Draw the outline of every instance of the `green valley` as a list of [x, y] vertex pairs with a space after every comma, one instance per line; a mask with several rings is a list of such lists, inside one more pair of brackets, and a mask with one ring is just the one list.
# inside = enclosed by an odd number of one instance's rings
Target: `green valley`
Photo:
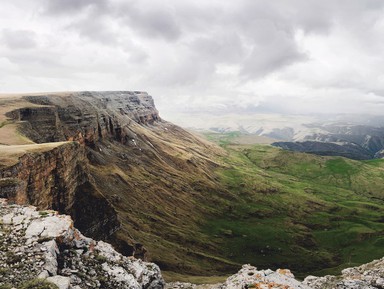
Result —
[[301, 153], [286, 151], [271, 146], [261, 145], [244, 145], [236, 143], [237, 134], [208, 135], [209, 140], [215, 139], [228, 153], [222, 160], [228, 167], [218, 170], [221, 180], [231, 193], [233, 199], [226, 201], [224, 208], [206, 223], [203, 230], [220, 249], [220, 254], [229, 259], [238, 263], [251, 263], [261, 268], [289, 267], [293, 269], [297, 275], [337, 273], [343, 268], [360, 264], [382, 256], [384, 247], [384, 160], [356, 161], [339, 157], [324, 157]]

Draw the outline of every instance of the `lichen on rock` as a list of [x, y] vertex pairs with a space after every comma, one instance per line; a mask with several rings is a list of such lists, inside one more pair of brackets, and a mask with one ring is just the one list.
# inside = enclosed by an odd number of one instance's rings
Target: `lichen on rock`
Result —
[[0, 287], [8, 285], [19, 288], [37, 278], [41, 278], [54, 284], [60, 289], [99, 288], [140, 288], [152, 289], [163, 288], [164, 281], [157, 265], [133, 258], [124, 256], [114, 250], [112, 246], [102, 241], [96, 241], [81, 234], [73, 225], [73, 221], [69, 216], [61, 215], [54, 211], [37, 212], [35, 207], [30, 206], [8, 205], [5, 199], [0, 199]]

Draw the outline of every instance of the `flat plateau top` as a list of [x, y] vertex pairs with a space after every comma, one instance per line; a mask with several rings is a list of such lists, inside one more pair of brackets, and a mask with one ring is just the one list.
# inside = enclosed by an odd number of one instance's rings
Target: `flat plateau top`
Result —
[[31, 153], [42, 152], [48, 151], [69, 142], [55, 142], [53, 143], [36, 144], [18, 145], [0, 145], [0, 164], [3, 166], [9, 166], [15, 164], [21, 156], [27, 153]]

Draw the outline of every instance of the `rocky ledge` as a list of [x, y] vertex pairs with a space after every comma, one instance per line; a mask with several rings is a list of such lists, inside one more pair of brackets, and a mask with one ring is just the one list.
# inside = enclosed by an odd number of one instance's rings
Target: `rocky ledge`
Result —
[[73, 225], [73, 221], [69, 216], [61, 215], [54, 211], [37, 211], [35, 207], [30, 206], [8, 205], [5, 199], [0, 199], [0, 288], [28, 288], [24, 284], [31, 284], [39, 278], [55, 284], [59, 289], [102, 288], [136, 288], [155, 289], [164, 287], [164, 282], [158, 266], [152, 263], [148, 263], [131, 257], [126, 257], [115, 251], [110, 244], [100, 241], [96, 241], [82, 235]]
[[243, 265], [242, 269], [237, 274], [230, 276], [223, 284], [206, 285], [197, 285], [189, 283], [183, 283], [179, 282], [167, 284], [166, 289], [384, 289], [384, 258], [358, 267], [344, 269], [341, 276], [329, 276], [320, 277], [310, 276], [306, 277], [304, 281], [297, 281], [289, 269], [279, 269], [275, 271], [271, 270], [259, 270], [255, 267], [250, 265]]

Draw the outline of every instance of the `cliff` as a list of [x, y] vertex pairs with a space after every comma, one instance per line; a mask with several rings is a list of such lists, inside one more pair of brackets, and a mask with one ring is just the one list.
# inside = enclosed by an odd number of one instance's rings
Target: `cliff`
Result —
[[[68, 142], [46, 147], [37, 146], [39, 150], [32, 152], [27, 152], [20, 156], [15, 164], [0, 169], [0, 197], [6, 198], [19, 204], [32, 204], [42, 209], [53, 209], [73, 216], [76, 221], [76, 225], [87, 234], [100, 239], [106, 239], [114, 233], [120, 226], [116, 212], [105, 198], [95, 188], [87, 166], [85, 148], [76, 142]], [[7, 149], [3, 147], [0, 151], [5, 155]], [[36, 150], [36, 146], [30, 145], [29, 149]]]
[[89, 145], [93, 145], [99, 140], [107, 137], [111, 137], [124, 143], [128, 142], [132, 137], [129, 133], [128, 127], [133, 121], [139, 124], [152, 124], [160, 119], [152, 98], [147, 93], [141, 92], [77, 92], [79, 93], [62, 94], [23, 96], [23, 99], [38, 106], [30, 107], [23, 107], [7, 113], [7, 116], [15, 120], [23, 122], [23, 126], [22, 130], [25, 135], [36, 143], [55, 142], [60, 141], [73, 140]]
[[[205, 255], [203, 263], [206, 269], [217, 263], [220, 268], [235, 266], [215, 259], [204, 253], [206, 248], [202, 232], [197, 232], [201, 219], [210, 212], [200, 206], [200, 202], [214, 192], [220, 193], [223, 189], [211, 171], [219, 165], [215, 159], [222, 153], [219, 148], [161, 119], [152, 99], [146, 92], [81, 92], [14, 95], [0, 98], [0, 136], [7, 134], [13, 138], [4, 138], [0, 145], [0, 195], [19, 204], [30, 204], [42, 209], [54, 209], [62, 213], [71, 215], [77, 227], [90, 237], [110, 241], [120, 252], [145, 259], [150, 257], [169, 270], [205, 272], [195, 266], [202, 255]], [[11, 152], [17, 147], [23, 147], [17, 155]]]

